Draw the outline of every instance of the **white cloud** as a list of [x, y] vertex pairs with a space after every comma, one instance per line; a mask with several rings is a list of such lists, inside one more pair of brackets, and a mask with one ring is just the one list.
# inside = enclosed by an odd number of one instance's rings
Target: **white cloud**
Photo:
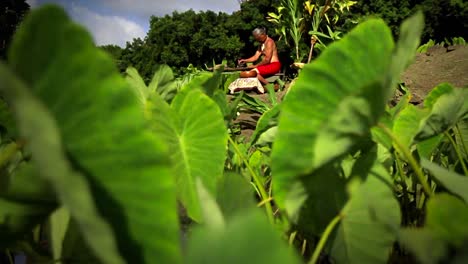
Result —
[[174, 0], [170, 1], [164, 0], [102, 0], [105, 5], [110, 7], [117, 11], [122, 11], [133, 12], [139, 15], [145, 16], [156, 15], [162, 15], [170, 13], [175, 10], [180, 11], [184, 11], [190, 9], [197, 10], [211, 10], [216, 12], [221, 11], [229, 13], [240, 9], [238, 0]]
[[38, 0], [29, 0], [25, 1], [31, 6], [29, 7], [34, 8], [38, 6]]
[[100, 45], [113, 44], [121, 46], [125, 46], [126, 42], [138, 37], [143, 38], [146, 34], [142, 26], [130, 20], [119, 16], [101, 15], [85, 7], [72, 4], [71, 7], [71, 15], [74, 20], [88, 28], [94, 37], [96, 44]]

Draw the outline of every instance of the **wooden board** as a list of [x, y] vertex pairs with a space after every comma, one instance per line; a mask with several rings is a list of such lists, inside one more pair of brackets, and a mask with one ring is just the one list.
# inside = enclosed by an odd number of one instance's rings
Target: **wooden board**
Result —
[[[246, 71], [251, 70], [251, 68], [245, 67], [237, 67], [235, 68], [225, 67], [223, 71], [226, 72], [242, 71]], [[213, 71], [213, 68], [209, 68], [206, 70]]]

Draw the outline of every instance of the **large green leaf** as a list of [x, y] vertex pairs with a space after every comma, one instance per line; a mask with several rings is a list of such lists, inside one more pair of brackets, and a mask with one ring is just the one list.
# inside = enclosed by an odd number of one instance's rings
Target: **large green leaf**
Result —
[[446, 193], [442, 193], [430, 198], [426, 206], [427, 215], [426, 220], [426, 227], [433, 231], [437, 237], [455, 246], [460, 247], [468, 238], [468, 214], [468, 205], [459, 199]]
[[442, 95], [452, 93], [454, 89], [450, 84], [446, 83], [442, 83], [437, 86], [433, 89], [431, 91], [426, 97], [424, 101], [424, 107], [431, 109], [432, 109], [435, 103]]
[[14, 242], [18, 239], [24, 237], [25, 233], [30, 232], [34, 226], [44, 222], [47, 216], [52, 213], [57, 206], [55, 195], [47, 182], [34, 171], [35, 167], [30, 163], [26, 164], [23, 163], [10, 174], [6, 170], [2, 170], [0, 180], [0, 247]]
[[12, 136], [16, 136], [17, 132], [16, 127], [12, 113], [10, 108], [4, 100], [0, 97], [0, 128], [4, 128], [6, 131], [7, 135]]
[[236, 216], [224, 229], [216, 232], [209, 228], [203, 228], [194, 230], [189, 242], [189, 251], [185, 262], [192, 264], [219, 263], [231, 264], [246, 263], [257, 263], [282, 264], [287, 263], [289, 264], [300, 263], [300, 260], [293, 250], [280, 238], [280, 234], [269, 224], [267, 220], [256, 208]]
[[347, 199], [346, 192], [346, 178], [340, 177], [339, 172], [340, 169], [333, 165], [327, 165], [302, 178], [301, 176], [301, 182], [296, 183], [291, 187], [286, 200], [285, 207], [288, 211], [288, 214], [292, 221], [297, 224], [300, 229], [306, 233], [316, 236], [320, 236], [327, 225], [341, 210], [345, 204]]
[[134, 90], [141, 103], [142, 107], [145, 107], [150, 94], [153, 93], [158, 93], [165, 100], [169, 102], [173, 99], [177, 92], [177, 85], [174, 79], [172, 71], [170, 67], [166, 65], [157, 66], [154, 74], [152, 80], [148, 86], [147, 86], [142, 78], [134, 67], [128, 67], [126, 71], [126, 80]]
[[468, 204], [468, 177], [460, 175], [452, 171], [446, 169], [425, 159], [421, 159], [421, 166], [429, 171], [438, 182], [449, 191], [454, 194], [460, 197]]
[[[455, 263], [466, 256], [462, 256], [466, 251], [466, 247], [468, 240], [468, 228], [466, 224], [468, 221], [468, 205], [457, 198], [446, 193], [441, 193], [430, 198], [426, 205], [426, 212], [425, 227], [417, 229], [411, 229], [407, 228], [399, 231], [399, 242], [407, 249], [423, 264], [428, 264], [443, 263]], [[449, 262], [449, 252], [453, 259]]]
[[[421, 35], [424, 28], [424, 15], [419, 9], [415, 14], [402, 22], [399, 31], [399, 39], [394, 53], [392, 57], [389, 71], [386, 76], [385, 86], [392, 88], [395, 87], [400, 80], [400, 76], [409, 65], [413, 62], [417, 49], [420, 44]], [[385, 91], [383, 98], [387, 98], [395, 93], [393, 89], [389, 89]]]
[[133, 67], [128, 67], [126, 70], [126, 79], [129, 84], [133, 89], [139, 100], [143, 108], [145, 105], [150, 92], [141, 76], [139, 74], [137, 70]]
[[[34, 157], [41, 166], [38, 171], [52, 183], [61, 200], [78, 223], [86, 241], [90, 244], [96, 254], [102, 257], [107, 254], [111, 254], [113, 250], [101, 250], [107, 243], [98, 244], [108, 236], [100, 236], [106, 230], [96, 230], [97, 219], [94, 214], [86, 215], [94, 205], [90, 200], [85, 200], [87, 183], [91, 188], [93, 201], [116, 235], [119, 249], [128, 262], [178, 262], [180, 256], [178, 244], [175, 186], [170, 173], [169, 161], [160, 143], [150, 133], [145, 131], [145, 121], [136, 97], [124, 79], [120, 76], [108, 55], [96, 48], [89, 34], [70, 20], [62, 10], [54, 6], [46, 6], [32, 12], [17, 33], [10, 50], [10, 65], [34, 95], [27, 98], [29, 107], [22, 105], [14, 108], [22, 114], [18, 119], [23, 122], [22, 132], [30, 136], [30, 144], [36, 141]], [[66, 162], [60, 155], [66, 154], [74, 169], [79, 169], [80, 174], [67, 171]], [[51, 170], [60, 165], [67, 173]], [[33, 113], [33, 107], [42, 110], [41, 115]], [[54, 144], [54, 149], [49, 149], [48, 145], [38, 146], [41, 142], [45, 144]], [[57, 142], [63, 142], [63, 149], [57, 149]], [[58, 127], [58, 131], [54, 130], [54, 120]], [[148, 230], [152, 232], [153, 236], [148, 236]], [[50, 164], [55, 164], [49, 169]]]
[[174, 80], [174, 76], [171, 68], [167, 65], [157, 65], [156, 69], [152, 79], [148, 86], [149, 92], [156, 92], [161, 95], [163, 99], [169, 102], [174, 98], [177, 92], [177, 86]]
[[433, 231], [423, 228], [415, 229], [417, 228], [405, 228], [399, 231], [398, 239], [400, 244], [407, 249], [423, 264], [435, 264], [439, 263], [442, 258], [446, 256], [448, 250], [445, 243], [441, 240], [437, 238]]
[[430, 138], [418, 143], [416, 146], [418, 152], [420, 157], [428, 159], [430, 159], [433, 153], [441, 143], [444, 136], [445, 135], [440, 135]]
[[468, 159], [468, 119], [464, 119], [456, 125], [456, 141], [459, 146], [460, 146], [462, 155], [467, 159]]
[[352, 192], [350, 199], [340, 214], [342, 218], [332, 249], [331, 254], [337, 263], [387, 263], [390, 252], [396, 239], [396, 232], [399, 228], [401, 216], [399, 205], [393, 194], [391, 179], [387, 171], [380, 164], [376, 163], [364, 183]]
[[[199, 89], [194, 89], [185, 94], [178, 94], [174, 100], [171, 108], [157, 95], [153, 95], [150, 100], [152, 101], [150, 122], [153, 131], [168, 143], [177, 184], [178, 196], [186, 208], [190, 217], [197, 221], [202, 220], [195, 180], [200, 177], [205, 188], [216, 197], [216, 185], [218, 180], [222, 175], [226, 157], [227, 131], [223, 121], [223, 117], [218, 106]], [[178, 96], [183, 96], [183, 100], [179, 99]]]
[[448, 93], [442, 94], [433, 105], [431, 112], [427, 117], [422, 120], [419, 126], [419, 130], [415, 138], [416, 141], [421, 141], [443, 133], [455, 125], [464, 118], [468, 111], [468, 109], [465, 104], [468, 100], [468, 90], [464, 89], [455, 89]]
[[251, 137], [250, 144], [251, 145], [255, 144], [257, 140], [258, 140], [262, 133], [266, 132], [269, 129], [273, 127], [278, 125], [278, 119], [280, 112], [280, 105], [277, 105], [272, 108], [264, 113], [260, 118], [257, 123], [256, 128], [254, 132]]
[[[81, 226], [88, 243], [103, 262], [125, 263], [118, 252], [116, 240], [109, 224], [100, 216], [94, 203], [90, 188], [84, 176], [73, 170], [71, 163], [67, 158], [61, 141], [59, 129], [55, 121], [41, 102], [33, 96], [23, 83], [14, 76], [4, 65], [0, 63], [0, 76], [6, 80], [0, 83], [0, 88], [11, 101], [13, 107], [21, 137], [27, 142], [33, 156], [34, 164], [38, 174], [48, 181], [56, 193], [58, 198], [71, 212]], [[37, 214], [34, 221], [41, 221]], [[21, 219], [14, 219], [22, 225]], [[73, 188], [65, 188], [70, 185]], [[8, 204], [4, 207], [8, 209]]]
[[216, 198], [218, 204], [225, 218], [226, 222], [228, 222], [236, 215], [240, 214], [245, 211], [255, 207], [254, 194], [252, 184], [239, 174], [232, 172], [225, 172], [223, 176], [218, 183], [218, 195]]
[[[399, 113], [396, 117], [394, 121], [393, 130], [394, 135], [396, 136], [405, 147], [410, 148], [413, 142], [413, 137], [417, 134], [419, 129], [417, 125], [422, 119], [428, 115], [428, 112], [413, 105], [409, 105]], [[398, 146], [394, 146], [397, 148], [398, 150]]]
[[290, 188], [298, 180], [298, 176], [307, 174], [332, 159], [344, 154], [362, 138], [368, 137], [370, 133], [370, 128], [376, 121], [385, 108], [386, 99], [382, 98], [383, 90], [390, 89], [382, 85], [383, 77], [388, 70], [388, 64], [394, 47], [390, 31], [383, 21], [378, 19], [371, 19], [358, 26], [341, 40], [332, 44], [315, 62], [305, 66], [296, 81], [295, 86], [282, 104], [278, 133], [272, 152], [273, 186], [275, 193], [275, 200], [283, 207]]

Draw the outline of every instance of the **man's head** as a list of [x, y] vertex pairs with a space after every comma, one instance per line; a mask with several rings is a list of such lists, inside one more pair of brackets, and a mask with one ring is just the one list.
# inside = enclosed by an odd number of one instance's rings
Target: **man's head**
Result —
[[262, 43], [267, 39], [267, 33], [265, 28], [263, 27], [258, 27], [254, 29], [252, 33], [256, 41], [258, 41]]

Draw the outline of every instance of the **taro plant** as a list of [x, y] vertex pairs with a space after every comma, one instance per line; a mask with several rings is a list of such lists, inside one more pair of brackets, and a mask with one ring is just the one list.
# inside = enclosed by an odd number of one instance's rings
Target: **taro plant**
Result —
[[300, 45], [304, 31], [302, 1], [300, 0], [281, 0], [277, 8], [277, 13], [269, 12], [267, 19], [271, 22], [277, 24], [278, 28], [276, 28], [278, 34], [280, 34], [288, 45], [292, 42], [294, 44], [290, 45], [294, 48], [295, 54], [295, 61], [300, 62], [304, 56], [300, 52]]
[[[398, 85], [400, 73], [413, 61], [423, 26], [423, 13], [417, 13], [402, 23], [400, 39], [394, 43], [389, 27], [380, 19], [369, 19], [329, 46], [315, 62], [304, 67], [287, 98], [264, 112], [249, 143], [229, 135], [225, 109], [229, 109], [223, 87], [225, 79], [220, 73], [201, 73], [183, 85], [169, 103], [159, 91], [143, 85], [134, 85], [135, 79], [123, 79], [110, 57], [94, 45], [89, 34], [71, 21], [61, 8], [49, 5], [32, 11], [26, 18], [13, 40], [8, 64], [0, 63], [0, 92], [5, 101], [0, 109], [0, 120], [4, 129], [0, 150], [0, 249], [13, 264], [13, 254], [23, 251], [31, 263], [384, 263], [408, 260], [412, 263], [463, 263], [467, 262], [468, 220], [468, 92], [442, 83], [427, 96], [422, 107], [412, 106], [410, 90], [394, 108], [386, 105]], [[187, 228], [179, 223], [181, 213], [178, 204], [193, 222]]]
[[[341, 15], [348, 11], [350, 7], [357, 3], [356, 1], [344, 0], [336, 0], [316, 1], [306, 0], [304, 4], [305, 9], [309, 16], [311, 21], [311, 27], [309, 33], [311, 37], [311, 46], [308, 59], [308, 63], [311, 61], [314, 48], [317, 42], [322, 47], [326, 47], [323, 38], [333, 41], [341, 39], [341, 32], [333, 30], [334, 26], [339, 20]], [[325, 20], [326, 24], [326, 31], [324, 30], [322, 25]], [[329, 15], [333, 15], [331, 19]]]

